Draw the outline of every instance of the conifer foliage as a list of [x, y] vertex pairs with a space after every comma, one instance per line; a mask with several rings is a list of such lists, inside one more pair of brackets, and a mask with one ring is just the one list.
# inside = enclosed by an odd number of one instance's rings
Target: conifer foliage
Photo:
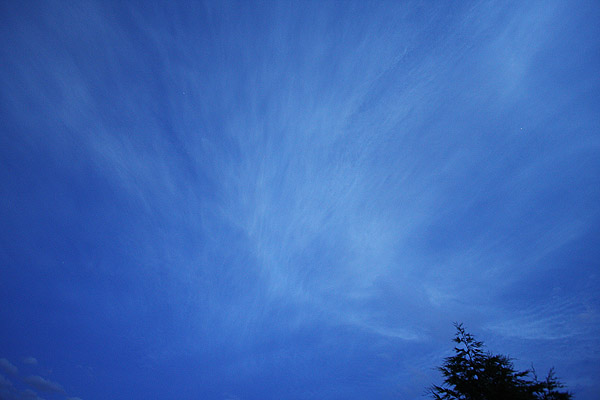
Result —
[[494, 355], [485, 351], [483, 342], [478, 341], [469, 333], [465, 329], [462, 324], [455, 324], [457, 331], [452, 341], [456, 343], [453, 356], [445, 358], [442, 366], [438, 368], [444, 378], [443, 384], [430, 387], [429, 391], [434, 400], [504, 400], [508, 399], [519, 400], [569, 400], [573, 398], [569, 392], [560, 390], [564, 387], [555, 376], [552, 368], [544, 381], [538, 380], [534, 370], [516, 371], [510, 357], [502, 355]]

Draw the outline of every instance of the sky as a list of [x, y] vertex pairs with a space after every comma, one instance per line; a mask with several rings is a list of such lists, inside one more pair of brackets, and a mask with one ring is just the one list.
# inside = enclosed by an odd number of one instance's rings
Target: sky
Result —
[[535, 368], [541, 376], [552, 367], [578, 400], [598, 399], [600, 387], [600, 3], [594, 0], [496, 1], [208, 1], [25, 1], [0, 3], [0, 396], [1, 400], [199, 399], [217, 400], [314, 399], [423, 399], [427, 388], [443, 379], [436, 369], [452, 351], [453, 322], [460, 322], [493, 352], [512, 356], [518, 369]]

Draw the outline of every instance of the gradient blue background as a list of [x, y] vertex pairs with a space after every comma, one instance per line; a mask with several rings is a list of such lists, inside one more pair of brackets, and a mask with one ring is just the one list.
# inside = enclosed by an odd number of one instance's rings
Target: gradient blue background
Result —
[[452, 350], [453, 321], [460, 321], [493, 351], [515, 357], [517, 368], [535, 366], [541, 376], [552, 366], [578, 400], [600, 397], [600, 5], [597, 1], [550, 1], [243, 2], [3, 1], [0, 8], [0, 395], [4, 399], [383, 399], [422, 399], [428, 385], [442, 381], [435, 369]]

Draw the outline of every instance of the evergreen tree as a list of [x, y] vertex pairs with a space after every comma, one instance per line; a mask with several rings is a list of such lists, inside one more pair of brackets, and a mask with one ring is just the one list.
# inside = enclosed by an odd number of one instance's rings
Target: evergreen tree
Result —
[[503, 355], [495, 355], [484, 351], [484, 345], [465, 330], [462, 324], [455, 324], [457, 332], [453, 340], [456, 344], [453, 356], [445, 358], [443, 365], [437, 369], [444, 375], [444, 382], [441, 386], [433, 385], [429, 391], [435, 400], [570, 400], [573, 396], [568, 392], [560, 390], [563, 386], [554, 375], [552, 368], [545, 380], [539, 381], [533, 370], [516, 371], [511, 359]]

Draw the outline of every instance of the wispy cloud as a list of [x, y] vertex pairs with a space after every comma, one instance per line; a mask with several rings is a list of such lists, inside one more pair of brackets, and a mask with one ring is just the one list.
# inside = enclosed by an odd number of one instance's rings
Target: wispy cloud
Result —
[[4, 376], [0, 375], [0, 398], [4, 400], [44, 400], [36, 394], [33, 390], [28, 389], [21, 391], [16, 387], [7, 379]]
[[60, 384], [56, 383], [37, 375], [32, 375], [24, 378], [23, 379], [24, 382], [37, 390], [42, 392], [55, 393], [65, 393], [64, 389]]
[[[381, 352], [380, 345], [417, 360], [411, 349], [426, 343], [437, 347], [443, 328], [454, 320], [469, 320], [505, 337], [549, 342], [589, 335], [599, 307], [544, 293], [518, 310], [506, 301], [511, 291], [524, 297], [534, 274], [546, 279], [564, 267], [555, 256], [593, 230], [598, 217], [591, 160], [584, 171], [579, 161], [592, 158], [600, 147], [595, 135], [596, 113], [587, 114], [574, 84], [564, 79], [580, 57], [554, 57], [562, 47], [561, 29], [576, 19], [561, 1], [502, 4], [495, 2], [438, 3], [401, 2], [386, 5], [289, 3], [280, 2], [248, 8], [221, 2], [183, 6], [113, 7], [91, 1], [84, 6], [49, 3], [34, 18], [6, 17], [3, 31], [7, 37], [0, 77], [2, 108], [19, 130], [7, 152], [43, 153], [44, 163], [15, 162], [26, 176], [58, 175], [43, 193], [35, 184], [27, 195], [13, 170], [15, 195], [7, 201], [16, 226], [26, 226], [17, 216], [42, 213], [55, 219], [47, 230], [60, 240], [80, 239], [72, 269], [58, 267], [51, 283], [64, 298], [103, 316], [96, 321], [120, 321], [118, 339], [134, 342], [159, 363], [174, 354], [192, 358], [218, 353], [215, 363], [233, 377], [239, 364], [248, 366], [248, 377], [270, 361], [297, 363], [295, 351], [281, 348], [312, 340], [332, 344], [339, 333], [339, 347], [322, 356], [337, 359], [356, 337], [369, 336], [359, 354]], [[22, 380], [36, 390], [64, 394], [63, 386], [34, 374]], [[60, 256], [31, 251], [41, 266]], [[19, 372], [7, 359], [0, 359], [0, 368], [12, 376]], [[313, 362], [320, 350], [302, 348], [303, 357]], [[70, 221], [84, 232], [60, 231]], [[22, 361], [29, 369], [38, 362], [30, 356]], [[53, 202], [39, 200], [46, 191]]]
[[[20, 376], [18, 368], [11, 363], [5, 358], [0, 358], [0, 368], [5, 372], [15, 377], [17, 383], [16, 387], [9, 379], [0, 374], [0, 398], [11, 400], [44, 400], [34, 390], [28, 389], [22, 390], [22, 383], [23, 383], [40, 392], [51, 394], [59, 394], [66, 395], [66, 392], [60, 384], [38, 375]], [[23, 359], [23, 363], [28, 365], [37, 366], [37, 359], [33, 357], [27, 357]], [[76, 397], [66, 399], [69, 400], [79, 399]]]
[[591, 334], [600, 320], [600, 313], [595, 309], [585, 304], [584, 299], [570, 298], [557, 298], [551, 300], [546, 304], [526, 308], [511, 312], [509, 317], [501, 318], [496, 317], [501, 321], [490, 323], [487, 328], [499, 334], [509, 337], [532, 340], [552, 340], [572, 338], [585, 334]]
[[[210, 241], [216, 225], [241, 233], [241, 251], [249, 253], [248, 267], [231, 266], [234, 282], [245, 276], [262, 289], [256, 315], [247, 312], [249, 331], [261, 325], [261, 313], [284, 302], [308, 319], [316, 308], [332, 323], [349, 324], [377, 335], [412, 338], [422, 335], [413, 323], [372, 318], [374, 308], [393, 309], [383, 301], [380, 281], [387, 281], [404, 294], [403, 302], [438, 309], [487, 286], [510, 268], [518, 248], [502, 232], [504, 218], [482, 218], [479, 204], [488, 203], [506, 217], [528, 213], [526, 196], [536, 194], [534, 189], [511, 198], [510, 194], [525, 185], [535, 189], [534, 180], [547, 169], [547, 153], [496, 176], [484, 167], [491, 156], [500, 170], [505, 162], [487, 150], [505, 141], [491, 133], [482, 146], [470, 129], [492, 129], [475, 120], [468, 126], [439, 135], [439, 126], [452, 126], [467, 113], [448, 105], [458, 98], [469, 111], [480, 105], [472, 99], [483, 86], [498, 110], [507, 108], [522, 99], [535, 52], [543, 51], [549, 39], [543, 32], [555, 17], [552, 7], [533, 5], [503, 21], [503, 9], [487, 4], [473, 8], [449, 22], [454, 32], [430, 44], [430, 52], [420, 48], [423, 32], [400, 29], [397, 22], [383, 18], [390, 10], [374, 9], [370, 19], [360, 20], [360, 37], [342, 40], [328, 34], [326, 24], [296, 31], [282, 17], [274, 31], [262, 32], [261, 40], [279, 47], [284, 54], [271, 62], [248, 63], [243, 70], [211, 69], [192, 56], [199, 51], [221, 58], [218, 49], [230, 47], [238, 38], [226, 35], [201, 50], [180, 41], [186, 27], [175, 28], [132, 10], [134, 21], [168, 64], [169, 75], [155, 77], [168, 88], [162, 117], [152, 110], [157, 104], [140, 105], [138, 90], [149, 91], [153, 84], [144, 78], [128, 87], [118, 87], [108, 95], [91, 86], [97, 71], [79, 67], [73, 58], [46, 57], [53, 67], [44, 72], [60, 91], [62, 101], [43, 99], [52, 109], [53, 118], [68, 126], [71, 137], [55, 143], [59, 148], [76, 140], [100, 173], [131, 197], [156, 221], [170, 221], [215, 247], [206, 251], [220, 254], [222, 244]], [[441, 221], [458, 225], [480, 218], [481, 228], [433, 264], [411, 255], [411, 241]], [[88, 24], [68, 26], [69, 33], [77, 37], [91, 31], [105, 32], [121, 46], [101, 51], [114, 53], [112, 60], [125, 60], [134, 47], [130, 33], [100, 9], [92, 7], [85, 13], [93, 16]], [[177, 288], [188, 284], [179, 277], [197, 277], [197, 259], [180, 253], [169, 243], [163, 246], [164, 257], [177, 263], [179, 269], [166, 275]], [[102, 117], [102, 95], [117, 100], [122, 114], [137, 116], [126, 129], [145, 133], [129, 135]], [[268, 60], [271, 47], [238, 48], [240, 59]], [[482, 177], [462, 189], [452, 184], [471, 168], [483, 168]], [[565, 243], [559, 237], [555, 244], [542, 239], [544, 248], [527, 256], [536, 257]], [[461, 38], [481, 34], [487, 39], [469, 49]], [[474, 75], [457, 75], [452, 65], [475, 65]], [[321, 46], [298, 47], [296, 55], [290, 51], [297, 37]], [[153, 233], [140, 232], [140, 240], [154, 247]], [[456, 80], [474, 90], [472, 95], [460, 93]], [[117, 75], [123, 73], [116, 61], [106, 66]], [[203, 190], [200, 175], [210, 182], [210, 196]], [[321, 70], [333, 56], [337, 68]], [[487, 28], [490, 20], [504, 28], [498, 31]], [[88, 135], [78, 135], [82, 127], [91, 127]], [[214, 93], [210, 103], [201, 94], [206, 92]], [[173, 134], [166, 133], [164, 119], [168, 120]], [[220, 138], [210, 130], [218, 123]], [[575, 228], [568, 240], [583, 232]], [[245, 306], [218, 304], [225, 309]], [[199, 70], [212, 79], [201, 80]]]

